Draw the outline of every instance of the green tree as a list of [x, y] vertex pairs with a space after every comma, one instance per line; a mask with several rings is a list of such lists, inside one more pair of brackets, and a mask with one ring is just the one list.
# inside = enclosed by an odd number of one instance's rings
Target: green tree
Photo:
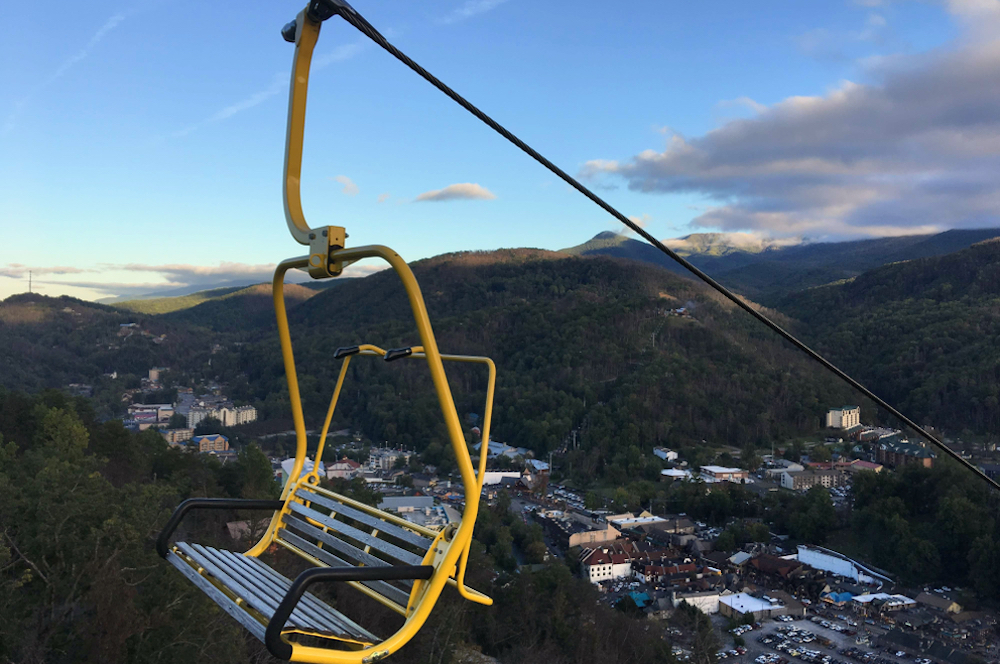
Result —
[[187, 419], [184, 415], [175, 412], [169, 419], [167, 427], [170, 429], [178, 429], [187, 427]]
[[832, 459], [832, 453], [830, 449], [824, 445], [817, 445], [810, 449], [809, 454], [810, 461], [817, 462], [830, 462]]
[[220, 433], [223, 428], [222, 422], [218, 419], [210, 416], [205, 418], [194, 427], [194, 435], [204, 435], [216, 433]]

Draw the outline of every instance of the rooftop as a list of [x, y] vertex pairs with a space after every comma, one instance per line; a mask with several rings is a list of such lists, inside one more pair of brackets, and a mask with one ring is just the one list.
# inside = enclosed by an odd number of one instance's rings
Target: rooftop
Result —
[[754, 597], [746, 593], [738, 593], [738, 594], [720, 597], [720, 603], [724, 604], [741, 613], [764, 611], [782, 607], [781, 603], [772, 603], [768, 601]]
[[735, 473], [745, 473], [745, 470], [738, 468], [733, 468], [711, 465], [700, 466], [702, 471], [716, 474]]

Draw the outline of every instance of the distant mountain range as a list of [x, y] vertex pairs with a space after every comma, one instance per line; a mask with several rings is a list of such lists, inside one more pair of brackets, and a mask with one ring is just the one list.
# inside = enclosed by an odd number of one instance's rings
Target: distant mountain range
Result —
[[[814, 427], [824, 405], [855, 397], [702, 285], [663, 270], [641, 242], [608, 233], [565, 253], [525, 249], [450, 254], [413, 262], [442, 346], [454, 352], [490, 354], [503, 368], [503, 397], [498, 403], [498, 435], [547, 453], [580, 423], [618, 437], [631, 420], [655, 423], [628, 434], [639, 444], [720, 438], [739, 443], [802, 432]], [[778, 320], [883, 396], [921, 420], [949, 430], [996, 431], [1000, 424], [1000, 366], [994, 348], [1000, 327], [1000, 241], [970, 243], [978, 236], [998, 236], [996, 229], [844, 243], [803, 244], [790, 247], [736, 242], [725, 236], [692, 236], [674, 243], [707, 271], [747, 293], [755, 285], [769, 296]], [[136, 382], [150, 366], [170, 366], [177, 378], [201, 376], [238, 386], [243, 398], [276, 418], [288, 412], [281, 400], [282, 368], [268, 283], [243, 289], [222, 289], [179, 298], [121, 303], [116, 308], [71, 299], [18, 294], [0, 303], [0, 386], [33, 389], [92, 382], [109, 404], [120, 405], [120, 394], [103, 374], [117, 372]], [[331, 348], [374, 340], [388, 348], [414, 343], [408, 301], [394, 274], [386, 271], [320, 291], [288, 284], [286, 294], [300, 362], [321, 372], [320, 380], [303, 387], [309, 413], [326, 413]], [[383, 394], [398, 390], [393, 378], [372, 372], [373, 388], [350, 417], [379, 439]], [[772, 425], [739, 417], [722, 421], [723, 412], [759, 413], [771, 408]], [[481, 386], [473, 380], [461, 408], [474, 413]], [[424, 425], [413, 443], [438, 434]], [[683, 305], [696, 310], [693, 316], [671, 315]], [[615, 405], [606, 412], [594, 410], [600, 403]], [[118, 327], [135, 322], [136, 333]]]
[[[792, 292], [849, 278], [889, 263], [943, 255], [963, 249], [977, 242], [1000, 236], [1000, 228], [966, 230], [951, 230], [939, 234], [917, 235], [833, 243], [792, 243], [762, 240], [746, 234], [695, 234], [665, 242], [670, 248], [725, 285], [756, 301], [772, 306]], [[567, 254], [585, 256], [603, 255], [633, 259], [658, 265], [680, 274], [687, 274], [686, 270], [646, 242], [609, 232], [602, 232], [586, 243], [561, 250]]]

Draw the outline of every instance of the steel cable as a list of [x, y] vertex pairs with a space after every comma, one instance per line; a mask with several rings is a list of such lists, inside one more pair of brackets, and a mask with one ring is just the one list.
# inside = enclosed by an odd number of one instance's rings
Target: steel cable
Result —
[[941, 451], [996, 489], [1000, 490], [1000, 485], [929, 432], [794, 336], [744, 300], [656, 239], [649, 233], [509, 131], [395, 47], [384, 38], [367, 20], [351, 7], [341, 4], [335, 12], [382, 48], [498, 133], [662, 252], [797, 348], [806, 354], [929, 441]]

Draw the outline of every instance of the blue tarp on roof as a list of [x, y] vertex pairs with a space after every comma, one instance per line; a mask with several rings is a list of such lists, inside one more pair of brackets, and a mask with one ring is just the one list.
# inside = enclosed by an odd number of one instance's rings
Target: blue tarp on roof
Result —
[[651, 602], [651, 599], [647, 593], [639, 593], [634, 591], [629, 593], [629, 595], [637, 606], [641, 609]]
[[825, 598], [829, 599], [829, 601], [839, 604], [843, 604], [849, 602], [853, 599], [853, 595], [847, 592], [832, 592], [824, 595]]

